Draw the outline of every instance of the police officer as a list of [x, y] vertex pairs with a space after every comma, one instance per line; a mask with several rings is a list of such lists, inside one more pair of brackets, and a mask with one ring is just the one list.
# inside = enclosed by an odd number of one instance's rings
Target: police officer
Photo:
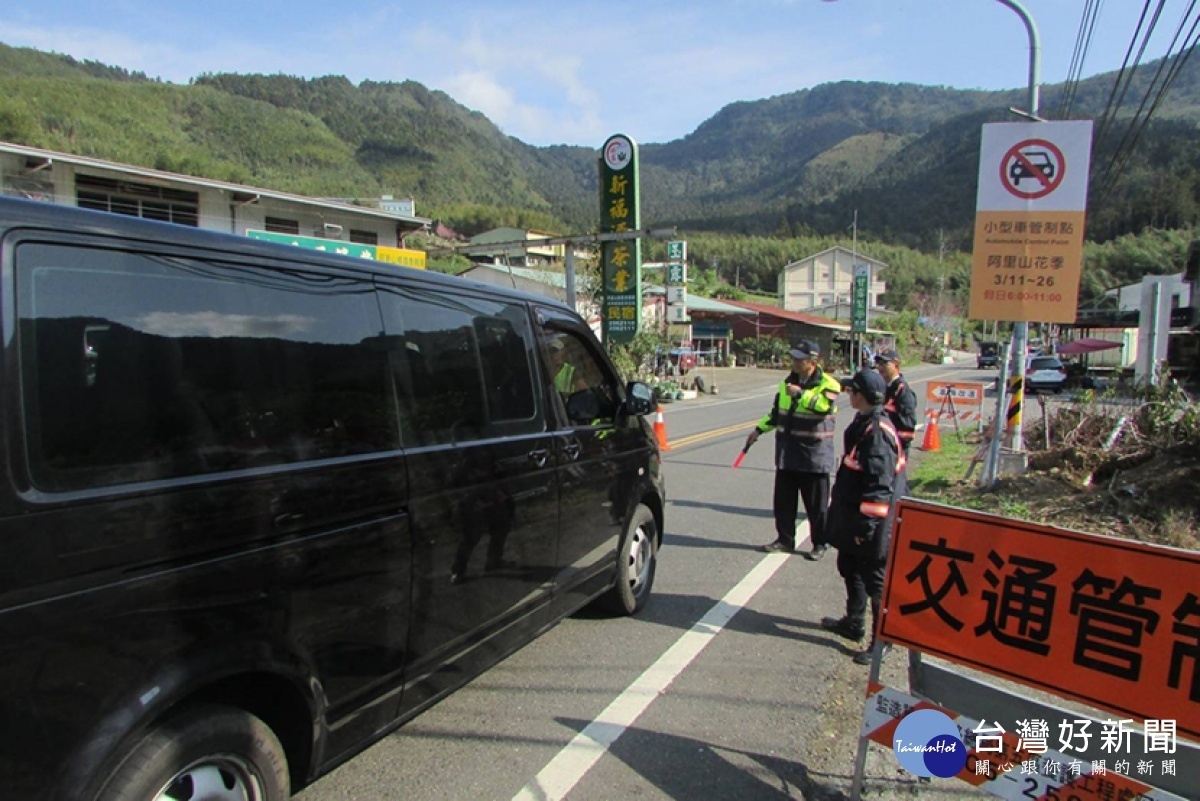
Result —
[[762, 547], [767, 552], [794, 552], [798, 494], [803, 500], [813, 545], [806, 557], [813, 561], [819, 560], [828, 549], [825, 523], [829, 502], [830, 480], [836, 461], [834, 450], [835, 401], [842, 388], [838, 381], [824, 372], [818, 362], [820, 351], [816, 343], [798, 342], [789, 352], [793, 361], [792, 370], [782, 382], [769, 412], [748, 436], [746, 447], [753, 445], [761, 434], [776, 428], [775, 464], [776, 468], [773, 500], [776, 540]]
[[900, 370], [900, 355], [895, 349], [884, 349], [874, 356], [876, 368], [887, 384], [884, 400], [884, 409], [896, 430], [907, 455], [915, 435], [917, 399], [915, 393], [908, 384]]
[[[838, 550], [837, 566], [847, 588], [846, 614], [841, 618], [827, 617], [821, 620], [821, 627], [858, 643], [866, 636], [865, 613], [869, 599], [874, 621], [878, 621], [891, 524], [890, 511], [898, 478], [905, 464], [903, 448], [897, 432], [883, 408], [886, 385], [883, 376], [868, 368], [863, 368], [845, 383], [851, 405], [858, 413], [844, 433], [845, 453], [834, 484], [829, 519], [830, 536]], [[854, 661], [859, 664], [869, 664], [874, 643], [872, 639], [871, 646], [855, 655]]]

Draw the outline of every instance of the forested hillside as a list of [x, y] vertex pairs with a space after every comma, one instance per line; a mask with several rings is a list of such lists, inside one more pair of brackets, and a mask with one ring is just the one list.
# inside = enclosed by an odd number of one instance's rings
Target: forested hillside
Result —
[[[564, 146], [535, 148], [506, 135], [482, 115], [416, 82], [353, 84], [340, 76], [306, 79], [280, 75], [204, 75], [187, 85], [167, 84], [112, 66], [0, 45], [0, 140], [201, 176], [325, 197], [368, 198], [386, 194], [415, 198], [419, 214], [440, 217], [468, 234], [504, 223], [555, 231], [591, 231], [598, 222], [596, 148]], [[856, 212], [863, 251], [892, 264], [890, 302], [904, 305], [912, 294], [962, 290], [971, 235], [981, 123], [1014, 119], [1007, 109], [1022, 104], [1024, 91], [988, 92], [877, 83], [838, 82], [774, 97], [730, 104], [681, 140], [642, 144], [643, 221], [688, 230], [694, 259], [751, 289], [773, 291], [777, 271], [787, 261], [845, 239]], [[1089, 238], [1112, 245], [1128, 262], [1100, 267], [1099, 248], [1090, 248], [1085, 291], [1093, 293], [1121, 274], [1176, 269], [1200, 212], [1200, 61], [1186, 65], [1130, 156], [1115, 170], [1112, 156], [1131, 134], [1120, 119], [1096, 133], [1088, 224]], [[1072, 118], [1101, 117], [1113, 93], [1113, 74], [1082, 81], [1072, 95]], [[1053, 118], [1065, 99], [1062, 86], [1043, 91], [1043, 115]], [[1140, 69], [1127, 94], [1142, 97], [1156, 67]], [[1178, 236], [1152, 234], [1134, 240], [1131, 235], [1159, 229], [1179, 229]]]

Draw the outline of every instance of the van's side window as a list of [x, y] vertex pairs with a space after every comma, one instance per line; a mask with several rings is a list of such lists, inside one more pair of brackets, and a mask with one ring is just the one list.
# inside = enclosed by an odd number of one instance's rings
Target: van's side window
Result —
[[568, 421], [573, 425], [591, 425], [614, 422], [620, 396], [615, 383], [582, 339], [575, 334], [546, 327], [543, 331], [543, 343], [549, 360], [548, 372], [555, 391], [561, 399]]
[[491, 437], [544, 432], [545, 420], [538, 403], [534, 380], [534, 337], [526, 308], [521, 304], [385, 286], [380, 298], [389, 332], [402, 332], [395, 350], [397, 375], [401, 386], [402, 439], [406, 447], [459, 443]]
[[386, 355], [370, 284], [347, 278], [231, 265], [188, 258], [85, 247], [28, 243], [17, 247], [16, 262], [21, 377], [31, 477], [40, 489], [62, 491], [360, 454], [400, 447]]

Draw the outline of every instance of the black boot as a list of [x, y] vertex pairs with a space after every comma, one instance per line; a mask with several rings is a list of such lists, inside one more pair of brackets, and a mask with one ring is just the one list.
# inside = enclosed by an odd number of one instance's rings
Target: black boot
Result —
[[824, 617], [821, 621], [821, 627], [851, 641], [859, 642], [865, 637], [865, 628], [862, 620], [857, 620], [845, 616], [841, 618]]
[[[874, 650], [877, 644], [875, 639], [873, 638], [870, 645], [865, 649], [855, 654], [853, 658], [853, 663], [861, 665], [870, 665]], [[886, 657], [891, 648], [891, 644], [886, 642], [880, 644], [882, 651], [881, 659]]]
[[829, 549], [830, 546], [826, 544], [822, 544], [818, 545], [814, 545], [809, 551], [804, 554], [805, 558], [810, 561], [819, 561]]

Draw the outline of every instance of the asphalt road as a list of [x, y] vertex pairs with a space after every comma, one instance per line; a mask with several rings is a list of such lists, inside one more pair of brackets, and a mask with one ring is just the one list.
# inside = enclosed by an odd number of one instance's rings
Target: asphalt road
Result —
[[[846, 596], [831, 557], [819, 562], [762, 553], [756, 547], [774, 539], [771, 505], [773, 443], [765, 436], [736, 471], [731, 466], [753, 422], [768, 410], [781, 371], [716, 370], [718, 393], [663, 407], [672, 450], [665, 456], [669, 505], [653, 600], [640, 616], [616, 620], [584, 612], [566, 621], [297, 796], [302, 801], [397, 799], [531, 799], [567, 797], [576, 801], [608, 801], [615, 798], [728, 799], [840, 798], [848, 792], [855, 752], [838, 733], [831, 711], [865, 688], [866, 669], [850, 663], [851, 649], [817, 625], [822, 615], [841, 614]], [[925, 380], [991, 380], [995, 372], [977, 372], [971, 364], [921, 366], [906, 372], [923, 405]], [[895, 773], [893, 755], [877, 753], [871, 764], [877, 773]], [[843, 397], [839, 427], [853, 415]]]

